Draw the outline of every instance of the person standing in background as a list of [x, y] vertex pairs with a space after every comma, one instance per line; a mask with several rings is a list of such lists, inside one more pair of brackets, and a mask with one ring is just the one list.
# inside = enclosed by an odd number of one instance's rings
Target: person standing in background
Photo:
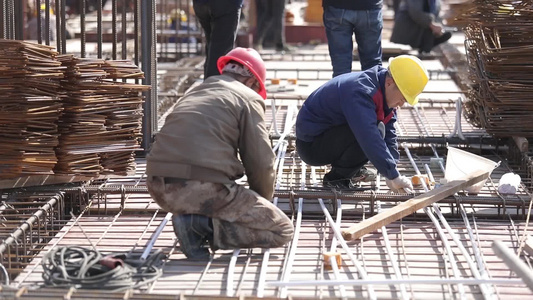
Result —
[[275, 47], [276, 51], [290, 51], [291, 49], [286, 45], [285, 36], [285, 10], [286, 0], [256, 0], [256, 9], [257, 19], [256, 34], [254, 44], [254, 48], [258, 50], [262, 50], [266, 39], [271, 36]]
[[451, 37], [451, 33], [444, 30], [439, 18], [440, 6], [440, 0], [404, 0], [401, 4], [396, 16], [394, 25], [390, 41], [394, 43], [409, 45], [414, 49], [418, 50], [420, 54], [428, 53], [436, 46], [447, 41]]
[[204, 31], [206, 40], [205, 46], [206, 58], [204, 66], [204, 80], [209, 77], [215, 75], [220, 75], [217, 65], [218, 59], [234, 48], [236, 38], [239, 24], [243, 0], [193, 0], [193, 6], [195, 14]]
[[324, 10], [323, 19], [326, 30], [329, 52], [332, 63], [333, 71], [333, 77], [352, 71], [353, 49], [353, 42], [352, 37], [354, 33], [358, 47], [358, 52], [362, 71], [377, 65], [382, 65], [382, 54], [381, 37], [383, 25], [382, 4], [383, 6], [383, 0], [361, 0], [355, 1], [333, 0], [323, 0], [323, 6]]

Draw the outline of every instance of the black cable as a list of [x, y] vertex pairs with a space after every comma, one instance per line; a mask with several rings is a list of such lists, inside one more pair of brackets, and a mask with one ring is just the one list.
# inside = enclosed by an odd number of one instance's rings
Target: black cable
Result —
[[[112, 291], [119, 291], [141, 287], [155, 281], [161, 276], [162, 272], [160, 268], [164, 255], [159, 249], [144, 260], [139, 259], [141, 254], [132, 253], [126, 254], [115, 254], [104, 257], [101, 253], [95, 250], [76, 246], [68, 246], [66, 247], [56, 247], [45, 254], [42, 262], [44, 283], [48, 287], [74, 287], [78, 289], [102, 289]], [[103, 263], [106, 260], [108, 264]]]

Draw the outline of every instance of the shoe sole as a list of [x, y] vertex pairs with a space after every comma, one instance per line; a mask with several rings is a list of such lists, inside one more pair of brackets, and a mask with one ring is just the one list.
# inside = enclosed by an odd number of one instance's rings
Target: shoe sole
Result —
[[363, 182], [371, 182], [376, 180], [376, 176], [372, 175], [367, 175], [369, 176], [364, 176], [354, 177], [351, 179], [352, 183]]

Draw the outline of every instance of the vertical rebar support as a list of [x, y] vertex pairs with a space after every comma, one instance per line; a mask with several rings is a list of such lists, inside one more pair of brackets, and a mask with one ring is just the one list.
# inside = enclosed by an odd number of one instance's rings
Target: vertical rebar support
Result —
[[155, 53], [156, 55], [155, 30], [155, 17], [156, 5], [155, 0], [149, 0], [141, 2], [141, 30], [141, 67], [145, 75], [143, 80], [143, 84], [152, 86], [151, 90], [143, 93], [145, 99], [143, 106], [144, 115], [142, 121], [142, 131], [143, 135], [142, 146], [145, 152], [145, 153], [149, 150], [152, 140], [153, 133], [157, 127], [157, 119], [155, 116], [157, 109], [157, 94], [156, 71], [157, 67]]
[[[7, 38], [6, 26], [5, 25], [6, 21], [5, 19], [6, 15], [4, 13], [0, 13], [0, 38], [4, 38], [3, 39]], [[0, 11], [2, 12], [6, 10], [5, 0], [0, 0]]]
[[50, 0], [45, 0], [45, 13], [44, 11], [45, 17], [45, 22], [44, 26], [45, 34], [45, 41], [46, 45], [50, 45], [50, 4]]
[[24, 38], [24, 23], [25, 25], [24, 18], [24, 6], [23, 8], [24, 1], [15, 1], [15, 5], [14, 7], [15, 13], [14, 17], [15, 35], [15, 39], [19, 40], [23, 40]]
[[80, 0], [80, 33], [81, 37], [80, 38], [81, 54], [81, 58], [85, 58], [86, 54], [86, 29], [85, 31], [86, 25], [85, 17], [86, 7], [86, 0]]
[[101, 48], [103, 47], [102, 40], [102, 25], [103, 27], [102, 20], [102, 0], [98, 0], [97, 3], [97, 42], [98, 52], [97, 56], [98, 58], [102, 58], [103, 49]]

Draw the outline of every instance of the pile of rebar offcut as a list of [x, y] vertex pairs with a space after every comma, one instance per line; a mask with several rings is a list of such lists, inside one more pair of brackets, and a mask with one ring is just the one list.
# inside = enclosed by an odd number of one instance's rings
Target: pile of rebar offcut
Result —
[[470, 101], [466, 103], [467, 117], [475, 124], [486, 129], [489, 133], [499, 136], [510, 136], [515, 135], [533, 137], [533, 102], [531, 98], [533, 91], [533, 1], [513, 1], [509, 0], [499, 1], [476, 0], [471, 3], [471, 7], [460, 17], [470, 21], [470, 25], [465, 29], [466, 43], [466, 48], [472, 85], [468, 96]]
[[65, 112], [60, 122], [60, 144], [57, 152], [59, 161], [55, 169], [55, 173], [76, 174], [91, 176], [108, 173], [124, 175], [129, 173], [135, 169], [134, 158], [134, 152], [140, 149], [141, 127], [143, 97], [141, 93], [150, 87], [132, 83], [120, 82], [112, 79], [136, 79], [143, 78], [143, 73], [138, 67], [127, 61], [105, 61], [101, 59], [84, 59], [76, 58], [70, 55], [63, 55], [58, 58], [66, 69], [65, 76], [62, 85], [66, 92], [64, 99]]
[[11, 178], [27, 174], [51, 174], [57, 160], [54, 150], [58, 143], [58, 127], [57, 122], [62, 111], [62, 105], [58, 96], [60, 85], [60, 80], [63, 76], [63, 67], [56, 59], [57, 53], [52, 47], [19, 41], [0, 39], [0, 179]]

